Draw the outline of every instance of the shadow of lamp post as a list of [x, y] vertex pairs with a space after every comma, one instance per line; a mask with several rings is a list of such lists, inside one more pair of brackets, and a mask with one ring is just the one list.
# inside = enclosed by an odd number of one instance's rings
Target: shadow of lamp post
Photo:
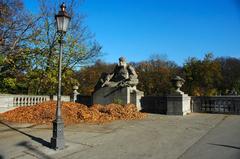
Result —
[[51, 145], [53, 149], [64, 149], [65, 144], [64, 137], [64, 125], [61, 113], [61, 86], [62, 62], [62, 51], [63, 47], [62, 45], [63, 41], [63, 37], [65, 34], [67, 30], [71, 17], [69, 16], [68, 15], [66, 11], [66, 7], [64, 3], [62, 3], [62, 5], [60, 7], [61, 9], [55, 17], [57, 25], [57, 32], [59, 35], [59, 40], [60, 48], [59, 59], [58, 66], [59, 64], [58, 73], [58, 92], [57, 99], [56, 114], [56, 118], [53, 122], [53, 135], [51, 139]]

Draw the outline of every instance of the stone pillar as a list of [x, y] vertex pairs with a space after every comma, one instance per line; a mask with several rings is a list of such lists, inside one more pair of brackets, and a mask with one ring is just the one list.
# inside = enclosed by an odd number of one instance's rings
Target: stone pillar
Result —
[[171, 92], [171, 94], [167, 96], [167, 115], [186, 115], [186, 114], [191, 112], [190, 101], [191, 103], [191, 98], [186, 94], [180, 90], [185, 81], [185, 80], [178, 76], [177, 76], [171, 80], [172, 83], [175, 88], [175, 91]]
[[173, 95], [168, 95], [167, 98], [167, 115], [186, 115], [191, 112], [190, 106], [190, 102], [191, 98], [186, 94], [171, 94]]
[[137, 108], [138, 111], [142, 110], [141, 103], [141, 99], [144, 95], [144, 92], [140, 91], [136, 89], [132, 89], [131, 91], [130, 89], [130, 102], [129, 103], [135, 104]]

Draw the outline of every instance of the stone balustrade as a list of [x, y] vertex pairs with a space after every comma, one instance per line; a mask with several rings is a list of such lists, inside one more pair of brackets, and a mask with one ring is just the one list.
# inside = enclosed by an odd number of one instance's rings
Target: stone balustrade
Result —
[[[197, 97], [193, 97], [192, 95], [190, 103], [191, 102], [190, 108], [191, 106], [191, 112], [208, 113], [217, 113], [236, 114], [240, 114], [240, 96], [208, 96], [202, 97], [204, 96]], [[146, 97], [142, 97], [141, 102], [143, 110], [143, 111], [151, 113], [166, 114], [167, 110], [167, 97], [165, 96], [144, 96]]]
[[[41, 95], [22, 95], [4, 94], [0, 94], [0, 113], [3, 112], [7, 111], [20, 106], [29, 106], [33, 105], [47, 101], [52, 100], [57, 100], [57, 96]], [[62, 101], [71, 101], [71, 97], [69, 96], [62, 96]]]
[[[193, 97], [192, 95], [191, 100], [191, 112], [210, 113], [219, 113], [236, 114], [240, 114], [240, 96], [208, 96]], [[0, 94], [0, 112], [2, 112], [21, 106], [29, 106], [37, 104], [43, 102], [51, 100], [56, 100], [58, 96], [50, 96], [44, 95], [40, 96], [36, 95], [20, 95]], [[146, 96], [141, 98], [142, 111], [153, 113], [166, 114], [167, 110], [167, 97], [165, 96]], [[81, 101], [80, 99], [80, 95], [78, 95], [78, 99], [75, 101], [81, 103], [88, 105], [92, 104], [91, 96], [83, 97], [81, 95]], [[62, 96], [62, 101], [73, 101], [73, 99], [69, 96]], [[84, 97], [84, 101], [82, 98]]]
[[33, 105], [47, 101], [51, 100], [50, 99], [50, 97], [48, 96], [14, 96], [13, 99], [13, 106], [29, 106]]
[[196, 112], [211, 113], [217, 113], [236, 114], [240, 114], [240, 96], [213, 96], [209, 97], [202, 96], [198, 97], [191, 97], [191, 106], [192, 112]]

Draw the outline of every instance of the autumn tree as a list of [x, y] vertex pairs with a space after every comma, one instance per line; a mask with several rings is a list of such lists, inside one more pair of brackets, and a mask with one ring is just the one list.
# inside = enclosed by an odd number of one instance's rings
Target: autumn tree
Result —
[[[0, 80], [2, 80], [1, 87], [2, 92], [15, 93], [42, 94], [53, 94], [56, 92], [57, 80], [57, 71], [59, 48], [58, 37], [56, 30], [54, 15], [59, 11], [60, 4], [52, 1], [43, 0], [39, 0], [40, 11], [37, 15], [30, 14], [24, 10], [24, 6], [21, 0], [11, 0], [9, 1], [1, 1], [1, 52], [3, 56], [3, 66], [1, 66], [1, 75]], [[101, 48], [97, 42], [93, 38], [93, 36], [83, 22], [84, 18], [77, 9], [79, 8], [80, 0], [66, 0], [67, 11], [72, 18], [65, 38], [63, 54], [63, 93], [65, 94], [72, 91], [72, 86], [76, 84], [77, 80], [74, 76], [74, 72], [82, 66], [93, 62], [100, 53]], [[17, 85], [22, 86], [24, 91], [18, 92], [19, 89]]]
[[[30, 79], [34, 77], [36, 84], [31, 86], [36, 87], [34, 93], [40, 94], [48, 92], [52, 94], [52, 93], [56, 92], [57, 80], [56, 81], [57, 74], [58, 56], [59, 52], [58, 36], [56, 30], [54, 15], [58, 12], [60, 4], [52, 1], [40, 0], [40, 19], [38, 22], [38, 26], [40, 29], [39, 35], [36, 37], [35, 42], [34, 50], [40, 50], [36, 52], [33, 52], [35, 55], [33, 60], [35, 64], [31, 68], [28, 75]], [[65, 1], [67, 8], [66, 8], [68, 13], [71, 17], [71, 21], [67, 32], [65, 36], [64, 48], [63, 53], [63, 87], [64, 93], [70, 92], [72, 90], [72, 86], [76, 84], [78, 80], [74, 76], [74, 71], [79, 69], [83, 65], [93, 62], [100, 53], [101, 48], [97, 42], [93, 38], [93, 36], [83, 22], [84, 18], [77, 9], [79, 8], [80, 0], [69, 0]]]
[[207, 53], [202, 61], [193, 57], [188, 59], [184, 65], [183, 67], [183, 71], [186, 79], [186, 84], [185, 82], [184, 88], [188, 94], [197, 96], [210, 95], [215, 95], [219, 94], [219, 89], [218, 89], [222, 81], [221, 66], [219, 62], [215, 60], [212, 53]]
[[8, 56], [24, 53], [20, 50], [26, 48], [28, 42], [31, 38], [35, 37], [36, 31], [37, 30], [33, 30], [34, 26], [38, 23], [39, 17], [37, 17], [31, 14], [24, 9], [23, 1], [19, 0], [1, 0], [0, 3], [0, 50], [3, 55], [10, 55]]
[[95, 85], [96, 85], [98, 80], [103, 72], [109, 73], [113, 73], [112, 72], [114, 68], [115, 64], [109, 64], [104, 62], [100, 60], [97, 60], [94, 65], [84, 67], [79, 71], [76, 74], [77, 78], [79, 81], [79, 93], [81, 93], [83, 95], [91, 95], [91, 94], [94, 90]]
[[23, 4], [21, 0], [2, 0], [0, 3], [0, 51], [1, 55], [0, 78], [0, 91], [2, 92], [17, 93], [16, 90], [20, 90], [24, 92], [25, 88], [24, 84], [17, 82], [19, 77], [19, 82], [24, 78], [24, 74], [28, 66], [28, 62], [24, 60], [28, 57], [25, 53], [27, 46], [28, 41], [35, 36], [36, 32], [33, 30], [34, 26], [39, 19], [25, 11]]
[[240, 92], [240, 72], [239, 74], [240, 66], [240, 59], [231, 57], [221, 57], [216, 59], [221, 65], [221, 70], [223, 78], [223, 80], [219, 88], [221, 89], [221, 93], [223, 94], [227, 94], [229, 90], [235, 89], [239, 94]]
[[178, 74], [179, 68], [174, 62], [155, 57], [147, 61], [143, 61], [135, 64], [136, 70], [138, 74], [139, 79], [139, 83], [138, 88], [143, 91], [144, 91], [145, 95], [162, 95], [166, 94], [170, 91], [172, 87], [171, 83], [171, 79], [174, 75]]

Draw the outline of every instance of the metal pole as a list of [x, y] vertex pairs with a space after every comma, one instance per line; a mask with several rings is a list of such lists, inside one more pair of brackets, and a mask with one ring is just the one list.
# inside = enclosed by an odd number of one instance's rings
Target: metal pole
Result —
[[59, 64], [58, 73], [58, 90], [57, 101], [56, 114], [56, 118], [53, 122], [53, 137], [51, 138], [51, 142], [52, 148], [57, 149], [64, 149], [65, 144], [64, 137], [64, 125], [61, 114], [61, 83], [62, 65], [62, 53], [63, 45], [62, 47], [63, 39], [63, 33], [60, 33], [60, 41], [59, 39], [60, 49], [59, 57], [58, 66]]
[[59, 63], [58, 72], [58, 88], [57, 103], [57, 107], [56, 114], [57, 114], [56, 118], [58, 119], [62, 118], [61, 115], [61, 88], [62, 72], [62, 50], [63, 48], [62, 43], [63, 39], [63, 35], [61, 32], [60, 37], [59, 43], [60, 45], [60, 49], [59, 58], [58, 65]]

